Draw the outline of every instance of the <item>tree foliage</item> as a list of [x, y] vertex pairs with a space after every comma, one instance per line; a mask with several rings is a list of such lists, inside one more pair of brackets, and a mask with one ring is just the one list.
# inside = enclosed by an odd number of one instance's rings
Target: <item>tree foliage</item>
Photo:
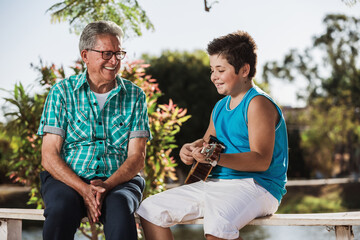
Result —
[[177, 148], [175, 136], [179, 131], [183, 123], [187, 121], [190, 117], [187, 113], [187, 109], [181, 108], [174, 104], [173, 100], [169, 99], [167, 103], [161, 104], [158, 102], [158, 98], [163, 94], [158, 85], [155, 79], [145, 73], [146, 68], [151, 66], [148, 64], [142, 64], [143, 61], [136, 61], [128, 64], [122, 73], [122, 76], [140, 86], [145, 92], [147, 96], [148, 111], [150, 127], [153, 139], [147, 145], [147, 160], [143, 171], [146, 182], [146, 188], [144, 194], [145, 197], [165, 190], [165, 180], [177, 180], [175, 172], [176, 163], [171, 153], [173, 149]]
[[[308, 127], [302, 132], [302, 145], [307, 153], [307, 162], [326, 176], [331, 176], [348, 173], [352, 169], [358, 169], [360, 162], [359, 150], [360, 146], [360, 79], [359, 58], [360, 36], [360, 19], [343, 15], [330, 14], [324, 18], [325, 32], [313, 38], [313, 46], [307, 48], [302, 52], [298, 50], [291, 50], [284, 58], [282, 62], [267, 62], [264, 67], [264, 77], [267, 81], [271, 77], [294, 81], [301, 79], [307, 81], [306, 91], [299, 92], [299, 97], [305, 99], [308, 107], [300, 123]], [[333, 171], [335, 162], [340, 162], [341, 170], [337, 172]]]
[[35, 204], [40, 208], [43, 204], [39, 191], [40, 180], [39, 179], [39, 173], [43, 170], [41, 166], [41, 138], [36, 135], [38, 126], [43, 109], [43, 105], [50, 87], [55, 83], [54, 79], [64, 77], [63, 67], [57, 68], [53, 65], [46, 68], [40, 60], [40, 66], [31, 66], [41, 73], [42, 77], [39, 81], [44, 88], [44, 92], [39, 94], [32, 94], [24, 88], [21, 83], [15, 84], [14, 89], [11, 93], [11, 97], [3, 98], [12, 106], [4, 115], [10, 119], [3, 127], [5, 137], [10, 143], [11, 153], [6, 156], [10, 159], [6, 159], [8, 171], [8, 176], [14, 181], [31, 187], [30, 198], [28, 204]]
[[145, 11], [139, 4], [137, 0], [126, 0], [124, 1], [116, 0], [65, 0], [62, 2], [56, 3], [47, 10], [51, 13], [52, 22], [68, 21], [71, 28], [75, 33], [79, 34], [86, 25], [91, 22], [101, 20], [109, 20], [114, 22], [121, 26], [127, 36], [142, 36], [142, 27], [148, 30], [153, 30], [154, 28]]

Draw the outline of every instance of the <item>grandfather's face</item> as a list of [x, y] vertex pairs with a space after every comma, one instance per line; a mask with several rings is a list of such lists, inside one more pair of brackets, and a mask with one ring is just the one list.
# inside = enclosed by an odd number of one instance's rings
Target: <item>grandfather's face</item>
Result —
[[116, 59], [115, 53], [109, 60], [104, 60], [101, 53], [97, 51], [109, 51], [116, 52], [121, 50], [121, 44], [118, 38], [112, 35], [98, 35], [97, 40], [95, 45], [92, 49], [96, 51], [89, 50], [83, 50], [81, 55], [83, 60], [87, 66], [89, 77], [93, 83], [110, 82], [114, 80], [120, 69], [121, 65], [121, 60]]

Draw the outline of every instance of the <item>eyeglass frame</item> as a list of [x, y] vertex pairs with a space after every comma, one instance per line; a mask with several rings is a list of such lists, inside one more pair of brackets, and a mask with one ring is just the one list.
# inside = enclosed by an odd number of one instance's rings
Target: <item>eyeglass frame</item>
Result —
[[[102, 58], [105, 60], [110, 60], [113, 56], [114, 55], [117, 60], [122, 60], [124, 59], [126, 55], [126, 51], [123, 51], [123, 50], [112, 52], [114, 51], [101, 51], [93, 49], [85, 49], [88, 51], [92, 51], [97, 52], [102, 54]], [[107, 59], [103, 56], [105, 56], [104, 53], [111, 53], [111, 57]], [[120, 53], [119, 58], [117, 57], [117, 53]]]

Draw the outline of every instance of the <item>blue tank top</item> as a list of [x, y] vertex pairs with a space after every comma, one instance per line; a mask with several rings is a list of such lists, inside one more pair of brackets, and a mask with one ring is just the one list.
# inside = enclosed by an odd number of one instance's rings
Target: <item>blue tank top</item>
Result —
[[239, 171], [217, 165], [212, 171], [209, 177], [221, 179], [230, 179], [253, 178], [259, 184], [270, 192], [280, 203], [283, 195], [286, 193], [285, 185], [287, 181], [287, 177], [286, 174], [288, 166], [288, 143], [286, 126], [284, 117], [281, 110], [271, 98], [271, 97], [258, 87], [255, 86], [248, 90], [242, 100], [236, 108], [230, 110], [229, 106], [231, 97], [227, 96], [217, 102], [213, 110], [212, 117], [216, 132], [217, 138], [225, 144], [226, 148], [224, 153], [233, 153], [250, 152], [249, 138], [248, 133], [248, 118], [247, 114], [250, 101], [256, 96], [260, 95], [269, 99], [277, 108], [280, 118], [275, 130], [275, 144], [271, 164], [267, 171], [259, 172], [249, 172]]

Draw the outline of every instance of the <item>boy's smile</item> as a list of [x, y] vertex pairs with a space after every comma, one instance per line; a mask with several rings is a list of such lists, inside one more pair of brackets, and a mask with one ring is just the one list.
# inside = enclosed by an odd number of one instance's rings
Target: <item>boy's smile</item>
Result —
[[[249, 89], [246, 85], [246, 82], [248, 73], [245, 75], [242, 67], [237, 75], [234, 68], [231, 64], [228, 63], [228, 62], [223, 56], [219, 55], [210, 55], [211, 80], [214, 84], [217, 89], [218, 93], [224, 95], [229, 95], [235, 97], [241, 94], [245, 89], [246, 91]], [[250, 82], [252, 81], [247, 81]]]

